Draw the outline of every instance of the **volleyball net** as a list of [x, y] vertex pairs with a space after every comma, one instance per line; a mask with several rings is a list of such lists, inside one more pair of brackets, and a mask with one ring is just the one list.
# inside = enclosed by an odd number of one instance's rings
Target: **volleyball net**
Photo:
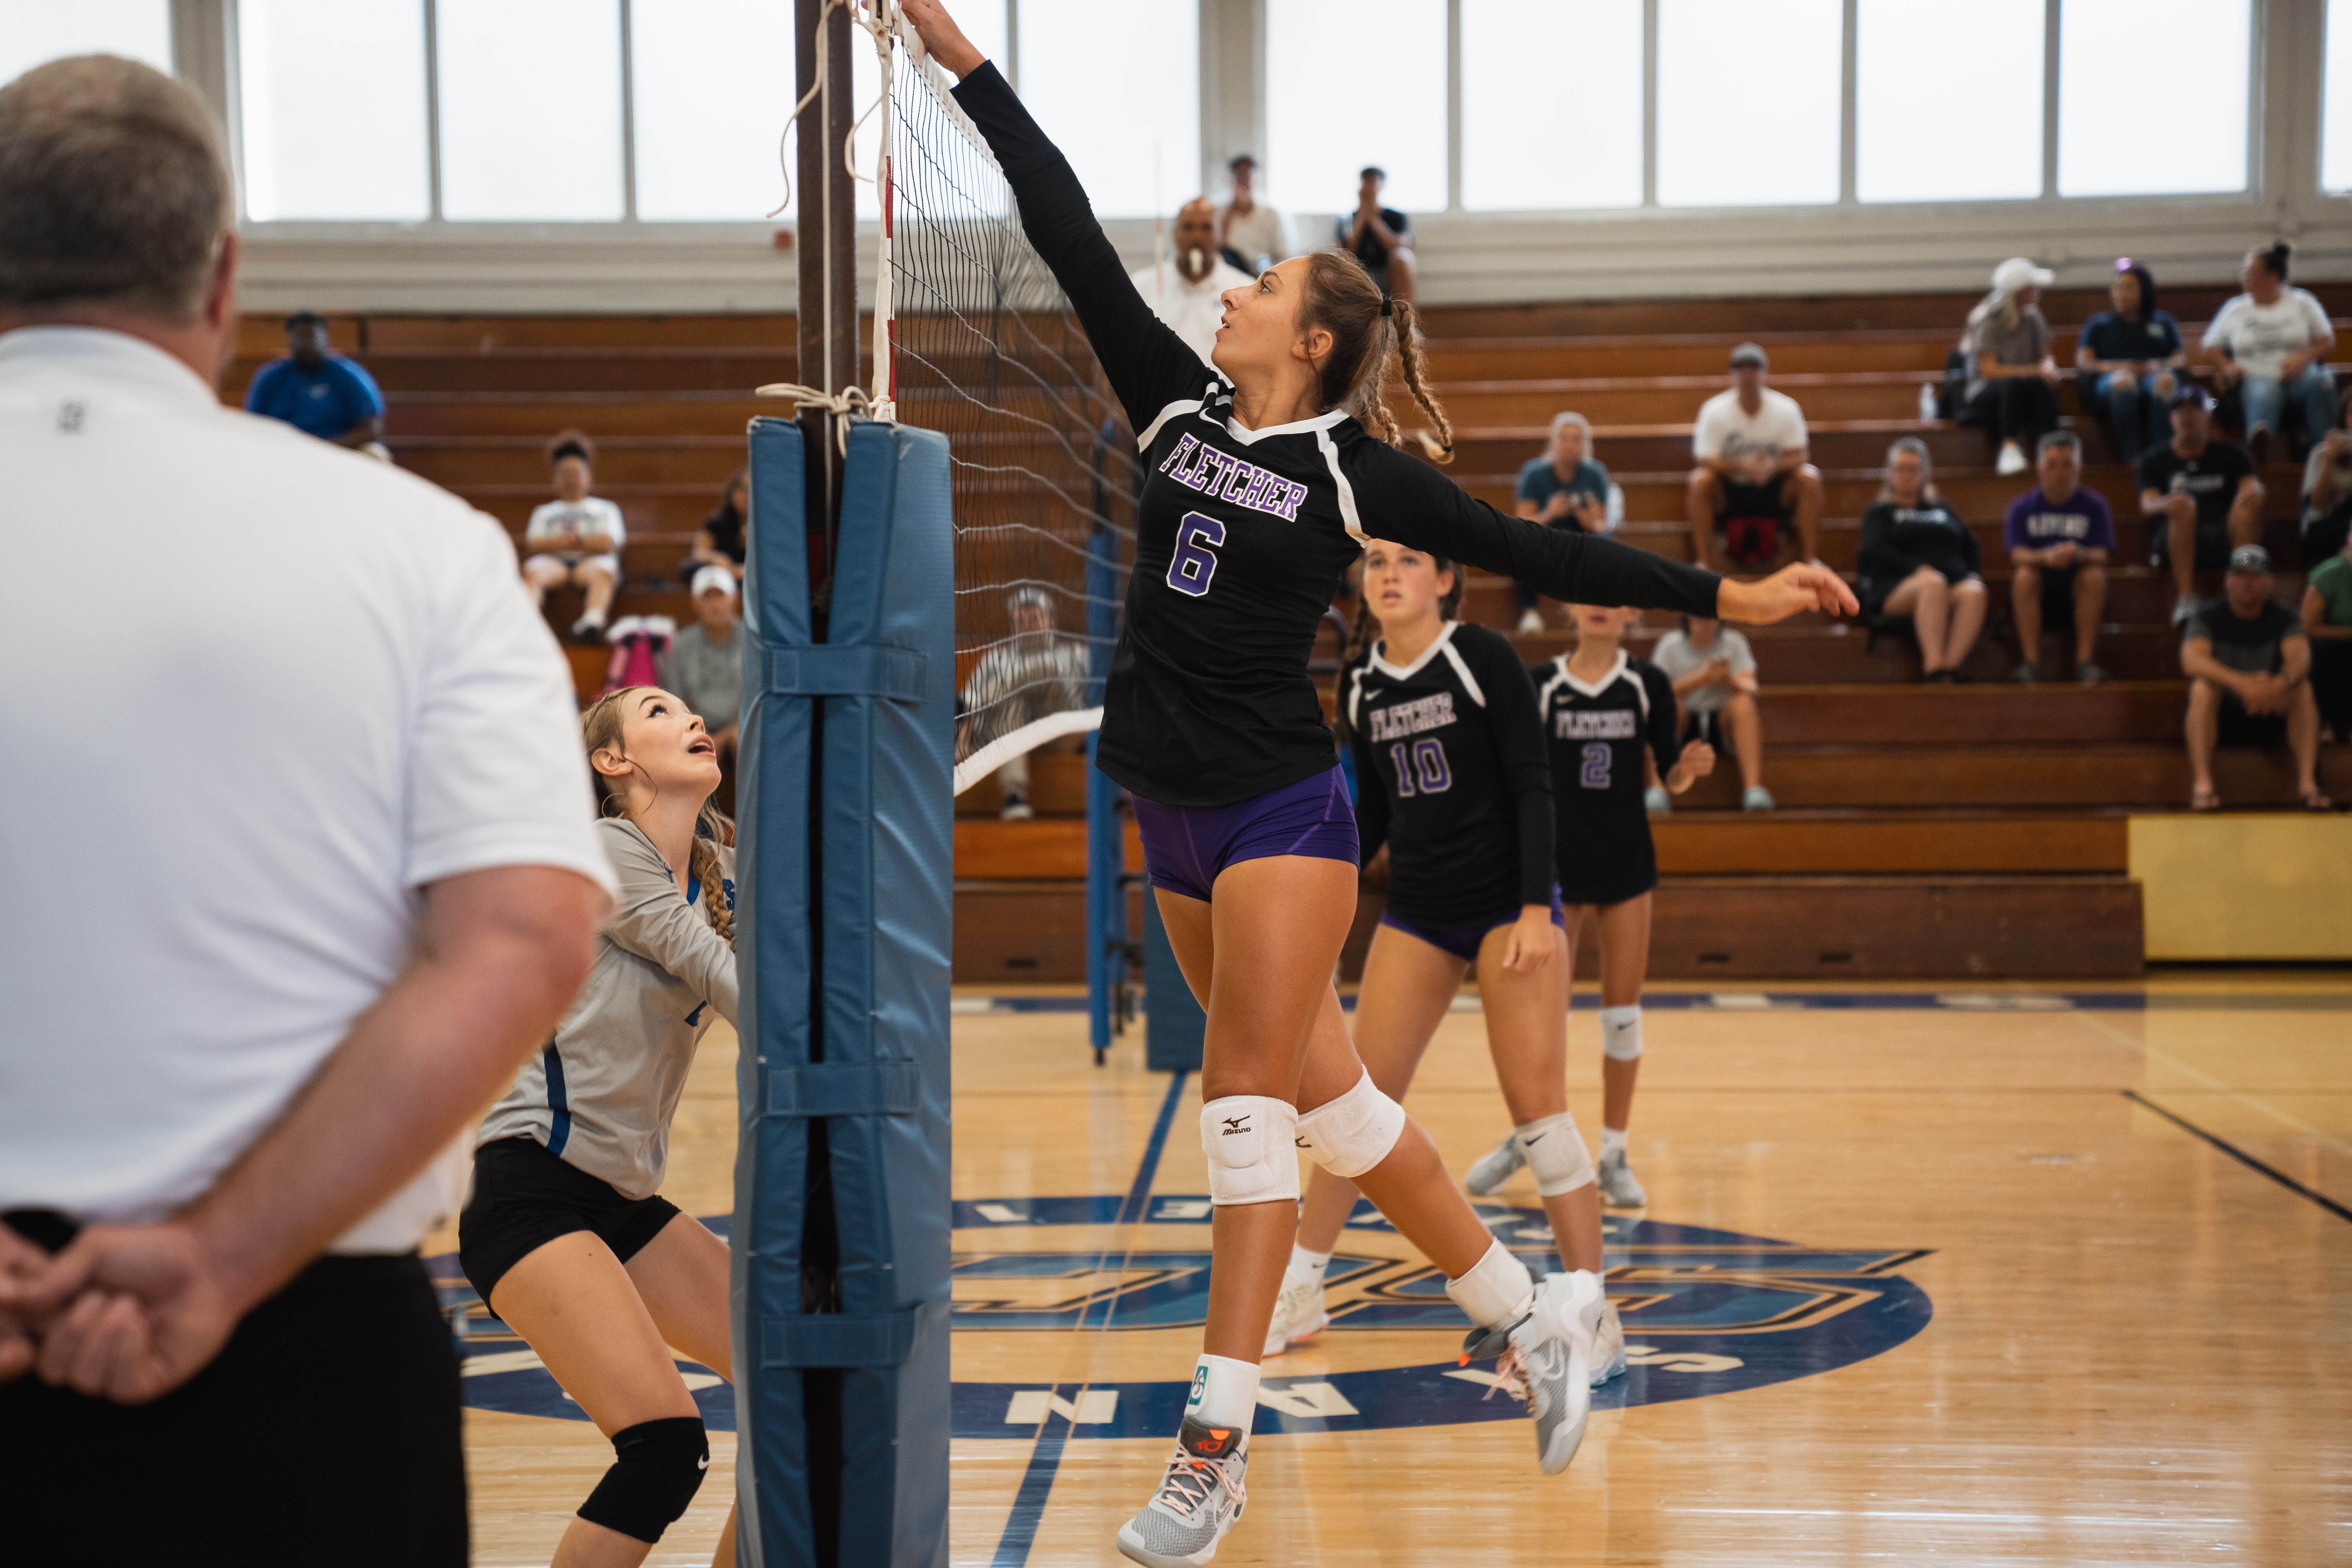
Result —
[[877, 170], [882, 218], [875, 298], [872, 403], [877, 416], [945, 434], [951, 457], [958, 705], [954, 786], [959, 795], [1008, 762], [1056, 737], [1095, 730], [1134, 545], [1135, 499], [1142, 479], [1131, 434], [1065, 296], [1023, 232], [1003, 172], [893, 5], [867, 30], [886, 49]]

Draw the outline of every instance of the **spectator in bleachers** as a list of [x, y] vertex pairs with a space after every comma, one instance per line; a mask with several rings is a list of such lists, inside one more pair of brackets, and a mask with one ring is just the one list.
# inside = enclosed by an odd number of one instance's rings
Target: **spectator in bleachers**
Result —
[[[1611, 479], [1606, 469], [1591, 453], [1591, 425], [1582, 414], [1564, 410], [1552, 419], [1549, 452], [1529, 459], [1519, 471], [1516, 490], [1516, 514], [1526, 521], [1593, 533], [1610, 531]], [[1538, 594], [1528, 584], [1516, 581], [1514, 585], [1522, 612], [1516, 630], [1524, 634], [1542, 631], [1544, 624], [1538, 606]]]
[[1230, 161], [1231, 199], [1218, 216], [1219, 240], [1236, 267], [1255, 276], [1295, 253], [1288, 225], [1282, 214], [1255, 201], [1254, 184], [1257, 161], [1246, 153]]
[[1917, 437], [1904, 437], [1889, 447], [1884, 488], [1862, 518], [1857, 591], [1866, 620], [1908, 616], [1916, 632], [1925, 682], [1948, 683], [1965, 679], [1960, 670], [1984, 625], [1987, 594], [1981, 575], [1981, 547], [1971, 529], [1943, 500], [1932, 482], [1928, 448]]
[[726, 564], [708, 564], [699, 569], [690, 585], [698, 621], [677, 634], [667, 651], [659, 658], [657, 681], [704, 720], [706, 731], [719, 745], [722, 765], [730, 762], [738, 749], [744, 637], [737, 615], [739, 583]]
[[1711, 397], [1701, 406], [1694, 431], [1695, 467], [1689, 477], [1686, 494], [1695, 562], [1710, 566], [1716, 535], [1723, 536], [1723, 554], [1735, 568], [1759, 568], [1775, 561], [1793, 523], [1802, 557], [1818, 563], [1818, 536], [1824, 497], [1821, 474], [1808, 460], [1808, 433], [1802, 410], [1793, 399], [1766, 385], [1769, 359], [1759, 344], [1743, 342], [1729, 355], [1730, 389]]
[[2286, 285], [2293, 246], [2283, 240], [2246, 255], [2240, 274], [2245, 291], [2226, 302], [2205, 330], [2201, 344], [2217, 364], [2216, 379], [2222, 387], [2239, 386], [2249, 447], [2257, 467], [2268, 461], [2273, 438], [2290, 403], [2298, 412], [2306, 439], [2315, 440], [2332, 425], [2336, 410], [2336, 384], [2325, 362], [2336, 339], [2326, 309], [2308, 291]]
[[1352, 251], [1385, 295], [1410, 302], [1415, 299], [1416, 261], [1409, 219], [1403, 213], [1380, 205], [1380, 194], [1385, 183], [1385, 172], [1373, 165], [1360, 170], [1359, 200], [1356, 211], [1335, 219], [1335, 239], [1339, 247]]
[[2352, 392], [2339, 398], [2336, 423], [2314, 447], [2306, 461], [2303, 494], [2304, 510], [2301, 523], [2300, 557], [2307, 569], [2341, 551], [2352, 528]]
[[2108, 295], [2114, 309], [2093, 315], [2083, 326], [2078, 338], [2077, 368], [2095, 377], [2083, 404], [2104, 407], [2124, 460], [2135, 463], [2143, 452], [2163, 444], [2169, 437], [2168, 408], [2187, 357], [2184, 339], [2173, 316], [2158, 307], [2156, 286], [2148, 268], [2130, 258], [2118, 258]]
[[1728, 750], [1738, 761], [1743, 782], [1742, 810], [1771, 810], [1777, 803], [1761, 783], [1761, 738], [1757, 666], [1751, 647], [1741, 632], [1715, 619], [1684, 616], [1679, 628], [1660, 637], [1650, 658], [1671, 680], [1683, 721], [1682, 740], [1704, 739], [1718, 752]]
[[2312, 645], [2300, 616], [2270, 598], [2273, 582], [2267, 552], [2260, 544], [2245, 544], [2230, 552], [2224, 600], [2200, 607], [2188, 625], [2179, 664], [2190, 682], [2185, 729], [2192, 775], [2191, 809], [2210, 811], [2221, 804], [2210, 768], [2216, 745], [2288, 746], [2294, 758], [2299, 802], [2309, 810], [2332, 810], [2332, 803], [2317, 785], [2319, 714], [2309, 682]]
[[585, 609], [571, 628], [574, 637], [601, 642], [621, 573], [620, 550], [626, 538], [622, 515], [615, 503], [591, 495], [594, 450], [591, 438], [577, 430], [566, 430], [551, 440], [546, 451], [557, 499], [534, 510], [525, 530], [524, 546], [532, 552], [522, 563], [522, 574], [536, 605], [542, 605], [548, 589], [569, 584], [583, 587], [586, 595]]
[[2200, 386], [2188, 382], [2176, 393], [2171, 412], [2173, 441], [2141, 457], [2137, 471], [2141, 512], [2151, 523], [2151, 561], [2169, 567], [2177, 586], [2171, 623], [2184, 625], [2195, 606], [2194, 572], [2223, 567], [2233, 547], [2258, 542], [2264, 490], [2246, 449], [2210, 435], [2212, 399]]
[[1251, 284], [1253, 276], [1236, 268], [1219, 254], [1215, 209], [1204, 196], [1184, 204], [1175, 218], [1172, 258], [1133, 271], [1129, 278], [1155, 314], [1208, 363], [1223, 318], [1222, 295], [1228, 289]]
[[691, 584], [705, 566], [726, 568], [740, 583], [744, 572], [750, 495], [748, 466], [738, 466], [728, 477], [719, 504], [695, 532], [688, 555], [680, 563], [680, 580]]
[[358, 362], [331, 351], [327, 319], [314, 312], [301, 310], [284, 321], [289, 353], [261, 367], [250, 381], [244, 405], [247, 412], [290, 424], [310, 435], [389, 460], [389, 452], [382, 445], [385, 403], [376, 383]]
[[2094, 660], [2097, 633], [2107, 594], [2107, 563], [2116, 544], [2111, 510], [2103, 495], [2081, 486], [2081, 443], [2074, 432], [2060, 429], [2042, 437], [2036, 458], [2040, 484], [2012, 502], [2007, 512], [2004, 542], [2012, 565], [2011, 608], [2019, 636], [2021, 658], [2011, 679], [2023, 683], [2038, 682], [2041, 637], [2046, 618], [2052, 628], [2074, 630], [2075, 679], [2084, 686], [2103, 682], [2106, 674]]
[[2051, 331], [2037, 304], [2042, 291], [2055, 277], [2026, 258], [2011, 258], [1994, 269], [1991, 290], [1970, 311], [1961, 346], [1969, 369], [1965, 395], [1967, 421], [1983, 424], [2000, 444], [1995, 470], [2002, 476], [2023, 472], [2030, 465], [2024, 452], [2057, 424], [2055, 388], [2063, 375], [2050, 353]]
[[[969, 756], [1045, 718], [1083, 709], [1090, 679], [1088, 651], [1083, 639], [1057, 632], [1054, 601], [1043, 587], [1029, 584], [1013, 590], [1005, 602], [1011, 635], [983, 653], [965, 682], [959, 702], [960, 753]], [[997, 771], [1002, 792], [1001, 816], [1006, 820], [1027, 820], [1034, 815], [1029, 801], [1029, 754], [1034, 743], [1003, 761]]]
[[2318, 563], [2311, 570], [2303, 594], [2301, 613], [2307, 636], [2312, 639], [2312, 684], [2323, 723], [2338, 742], [2352, 742], [2352, 540]]

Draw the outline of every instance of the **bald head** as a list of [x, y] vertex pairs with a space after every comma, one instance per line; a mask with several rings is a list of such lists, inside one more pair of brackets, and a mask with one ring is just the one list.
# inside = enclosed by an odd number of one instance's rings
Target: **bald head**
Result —
[[1206, 197], [1199, 197], [1183, 205], [1177, 215], [1173, 238], [1178, 268], [1187, 279], [1196, 281], [1206, 276], [1213, 266], [1219, 243], [1215, 207]]
[[0, 314], [32, 316], [91, 308], [177, 326], [206, 312], [235, 220], [231, 180], [201, 102], [187, 87], [142, 63], [94, 54], [49, 62], [0, 88]]

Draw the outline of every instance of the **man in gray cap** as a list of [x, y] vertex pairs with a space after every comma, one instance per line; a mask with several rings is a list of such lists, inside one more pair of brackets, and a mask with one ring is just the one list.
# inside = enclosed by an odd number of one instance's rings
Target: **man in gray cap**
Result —
[[1693, 433], [1696, 465], [1689, 477], [1687, 497], [1695, 561], [1703, 567], [1716, 564], [1717, 535], [1729, 570], [1763, 570], [1782, 554], [1791, 525], [1798, 536], [1800, 558], [1819, 563], [1818, 537], [1824, 496], [1821, 474], [1809, 461], [1805, 417], [1795, 400], [1764, 385], [1769, 363], [1760, 344], [1743, 342], [1730, 353], [1731, 387], [1703, 404]]
[[2185, 731], [2193, 778], [2191, 809], [2208, 811], [2221, 805], [2210, 768], [2217, 745], [2289, 746], [2295, 761], [2299, 801], [2307, 810], [2333, 809], [2315, 776], [2320, 718], [2308, 680], [2311, 646], [2300, 616], [2270, 598], [2273, 582], [2267, 551], [2260, 544], [2242, 544], [2228, 556], [2225, 598], [2200, 608], [2189, 618], [2181, 655], [2181, 670], [2190, 680]]

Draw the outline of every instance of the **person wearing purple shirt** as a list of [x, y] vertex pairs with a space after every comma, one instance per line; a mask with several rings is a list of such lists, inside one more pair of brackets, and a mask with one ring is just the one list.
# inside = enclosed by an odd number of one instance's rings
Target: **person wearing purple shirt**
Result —
[[2052, 630], [2073, 629], [2076, 680], [2087, 686], [2105, 680], [2105, 673], [2092, 658], [2107, 591], [2106, 561], [2116, 545], [2111, 510], [2103, 495], [2080, 486], [2082, 458], [2079, 437], [2070, 430], [2047, 433], [2038, 444], [2038, 486], [2013, 501], [2006, 513], [2005, 543], [2012, 566], [2011, 608], [2020, 640], [2021, 660], [2011, 678], [2022, 683], [2038, 683], [2041, 635], [2046, 621]]

